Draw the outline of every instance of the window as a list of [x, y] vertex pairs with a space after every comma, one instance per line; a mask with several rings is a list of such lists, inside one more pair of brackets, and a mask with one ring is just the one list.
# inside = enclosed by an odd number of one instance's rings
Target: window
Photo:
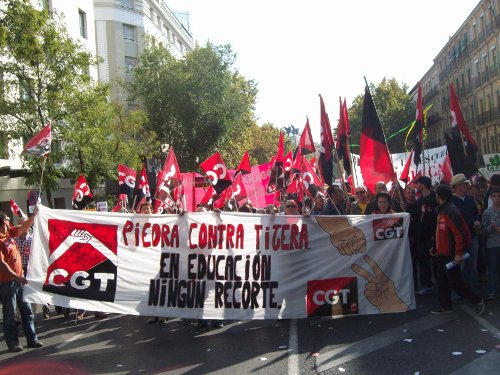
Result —
[[134, 57], [126, 56], [125, 57], [125, 70], [126, 78], [128, 79], [132, 77], [132, 75], [134, 68], [138, 61], [138, 59]]
[[19, 84], [19, 89], [20, 101], [29, 101], [31, 97], [30, 93], [30, 89], [28, 84], [24, 81], [20, 81]]
[[86, 15], [83, 11], [79, 9], [78, 11], [79, 15], [79, 26], [80, 36], [86, 39], [87, 39], [87, 24]]
[[131, 25], [124, 24], [123, 27], [123, 36], [124, 40], [131, 41], [135, 41], [135, 27]]
[[134, 0], [120, 0], [121, 5], [125, 8], [132, 9], [134, 8]]
[[0, 159], [8, 159], [8, 140], [7, 133], [5, 132], [0, 132]]

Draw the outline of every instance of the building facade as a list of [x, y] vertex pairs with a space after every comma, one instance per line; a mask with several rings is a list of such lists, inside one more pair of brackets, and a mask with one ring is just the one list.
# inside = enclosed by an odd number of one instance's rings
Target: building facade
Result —
[[168, 7], [164, 0], [94, 0], [97, 56], [98, 55], [104, 60], [99, 66], [99, 80], [111, 83], [113, 88], [112, 93], [112, 100], [131, 105], [127, 100], [126, 93], [115, 83], [121, 79], [128, 79], [139, 57], [145, 46], [145, 38], [146, 34], [151, 36], [167, 45], [174, 56], [181, 57], [188, 51], [194, 50], [194, 42], [190, 32], [188, 22], [182, 23]]
[[[195, 45], [194, 40], [189, 30], [189, 19], [185, 13], [175, 13], [169, 9], [165, 0], [32, 0], [33, 6], [38, 9], [46, 8], [60, 15], [71, 38], [78, 42], [90, 52], [102, 58], [102, 63], [96, 67], [92, 67], [89, 73], [94, 79], [111, 84], [111, 100], [121, 102], [127, 107], [134, 104], [127, 102], [127, 96], [117, 83], [119, 79], [128, 78], [138, 60], [140, 53], [144, 50], [146, 33], [167, 45], [174, 56], [181, 57], [187, 52], [193, 50]], [[27, 193], [34, 188], [25, 184], [25, 177], [28, 172], [23, 170], [20, 155], [23, 145], [16, 140], [8, 139], [7, 135], [0, 130], [0, 210], [10, 214], [10, 198], [14, 199], [24, 211], [27, 207]], [[60, 180], [59, 190], [53, 193], [53, 204], [55, 208], [70, 208], [73, 191], [73, 187], [69, 180]], [[43, 204], [48, 204], [44, 198]]]
[[500, 0], [481, 0], [461, 26], [449, 40], [436, 57], [432, 66], [420, 81], [422, 86], [423, 104], [424, 108], [432, 104], [431, 108], [427, 114], [427, 133], [426, 148], [438, 147], [445, 144], [444, 132], [451, 127], [450, 112], [449, 85], [452, 84], [459, 99], [463, 116], [478, 146], [479, 164], [483, 164], [482, 154], [500, 152], [500, 61], [499, 57], [500, 25]]

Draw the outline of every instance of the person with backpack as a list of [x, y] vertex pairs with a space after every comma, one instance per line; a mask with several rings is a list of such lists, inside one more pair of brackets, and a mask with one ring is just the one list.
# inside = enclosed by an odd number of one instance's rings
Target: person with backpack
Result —
[[453, 289], [463, 298], [468, 300], [475, 305], [476, 315], [481, 315], [484, 311], [484, 300], [472, 292], [462, 279], [460, 265], [464, 258], [464, 250], [471, 247], [472, 239], [469, 229], [457, 207], [452, 202], [452, 191], [449, 185], [441, 184], [436, 190], [436, 199], [438, 206], [438, 214], [435, 241], [435, 246], [431, 251], [431, 255], [437, 257], [437, 288], [440, 305], [437, 309], [431, 311], [433, 315], [451, 313], [453, 310], [453, 304], [451, 296], [451, 289]]

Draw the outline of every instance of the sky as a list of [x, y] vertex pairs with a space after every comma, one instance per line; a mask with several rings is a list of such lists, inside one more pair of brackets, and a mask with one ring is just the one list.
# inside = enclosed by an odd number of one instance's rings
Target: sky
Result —
[[319, 93], [323, 98], [334, 130], [339, 115], [339, 97], [346, 98], [348, 107], [357, 95], [364, 94], [364, 76], [369, 83], [379, 84], [384, 77], [396, 79], [400, 84], [404, 83], [411, 89], [431, 67], [434, 59], [479, 3], [479, 0], [424, 0], [416, 1], [394, 0], [359, 0], [355, 1], [323, 0], [300, 1], [296, 0], [255, 0], [251, 1], [219, 0], [165, 0], [171, 9], [185, 11], [190, 14], [190, 26], [194, 39], [203, 46], [208, 40], [214, 44], [230, 44], [237, 55], [235, 66], [247, 80], [252, 79], [257, 83], [258, 93], [255, 111], [258, 125], [269, 122], [280, 128], [292, 125], [302, 131], [308, 116], [315, 141], [319, 141], [320, 117]]

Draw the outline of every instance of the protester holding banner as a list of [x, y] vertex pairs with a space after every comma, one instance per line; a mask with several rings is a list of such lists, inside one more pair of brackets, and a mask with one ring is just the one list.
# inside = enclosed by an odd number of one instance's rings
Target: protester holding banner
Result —
[[365, 186], [359, 186], [354, 189], [356, 190], [355, 191], [356, 199], [351, 206], [351, 212], [349, 212], [353, 215], [364, 215], [365, 213], [366, 208], [369, 202], [368, 201], [367, 190]]
[[38, 348], [44, 345], [39, 341], [36, 334], [34, 324], [34, 315], [29, 304], [25, 302], [23, 297], [24, 287], [27, 281], [23, 274], [21, 258], [18, 248], [14, 240], [17, 236], [24, 235], [32, 225], [34, 220], [34, 215], [18, 226], [12, 227], [7, 215], [0, 211], [0, 272], [1, 294], [3, 309], [3, 326], [4, 336], [9, 352], [18, 352], [24, 349], [19, 343], [18, 332], [18, 327], [15, 321], [15, 312], [16, 304], [20, 311], [22, 324], [28, 347], [33, 348]]
[[344, 193], [339, 184], [333, 184], [327, 188], [327, 196], [328, 200], [324, 208], [321, 212], [321, 215], [347, 215], [347, 211]]
[[432, 270], [436, 271], [434, 262], [429, 255], [429, 251], [433, 246], [436, 228], [437, 212], [437, 204], [435, 192], [431, 190], [432, 182], [430, 178], [426, 176], [421, 176], [416, 180], [417, 187], [417, 191], [421, 194], [417, 201], [417, 210], [419, 217], [417, 223], [416, 235], [419, 240], [417, 250], [419, 273], [421, 288], [417, 293], [420, 295], [428, 295], [434, 293], [432, 278]]
[[298, 203], [294, 200], [292, 199], [290, 199], [286, 201], [284, 207], [284, 215], [300, 215]]
[[435, 315], [449, 313], [453, 311], [453, 303], [451, 297], [451, 288], [457, 292], [459, 296], [468, 300], [475, 305], [476, 315], [481, 315], [484, 311], [484, 302], [482, 298], [473, 293], [463, 281], [461, 275], [460, 265], [466, 249], [470, 247], [471, 237], [468, 227], [458, 209], [453, 203], [452, 198], [452, 192], [450, 186], [442, 184], [436, 190], [436, 200], [439, 206], [438, 212], [435, 247], [431, 251], [434, 256], [437, 256], [437, 279], [438, 295], [440, 307], [430, 312]]
[[389, 214], [396, 213], [391, 209], [392, 203], [391, 195], [387, 192], [383, 191], [381, 191], [375, 195], [375, 201], [377, 205], [376, 209], [371, 213], [373, 214]]
[[[365, 212], [366, 215], [370, 215], [373, 211], [377, 209], [377, 203], [375, 197], [368, 203]], [[375, 195], [382, 191], [388, 192], [387, 186], [383, 181], [380, 181], [375, 184]], [[403, 211], [399, 202], [393, 199], [391, 201], [391, 209], [395, 212], [401, 212]]]

